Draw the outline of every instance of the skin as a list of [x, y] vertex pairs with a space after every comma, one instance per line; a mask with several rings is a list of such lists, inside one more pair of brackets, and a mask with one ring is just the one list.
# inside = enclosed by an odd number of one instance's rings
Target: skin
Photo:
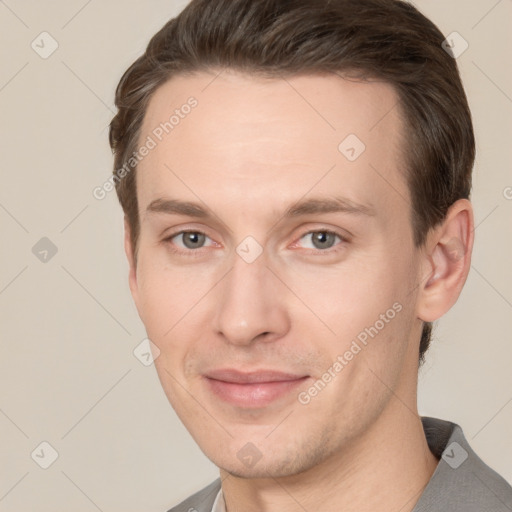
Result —
[[[457, 201], [419, 249], [414, 246], [409, 192], [402, 172], [403, 128], [394, 88], [382, 82], [360, 82], [333, 75], [267, 79], [227, 71], [175, 77], [158, 89], [149, 104], [140, 136], [141, 142], [192, 95], [199, 103], [140, 163], [137, 172], [137, 190], [141, 228], [135, 264], [127, 223], [125, 247], [130, 266], [129, 287], [149, 337], [161, 352], [154, 364], [170, 403], [204, 453], [220, 468], [228, 511], [354, 510], [411, 511], [439, 462], [429, 450], [417, 410], [418, 347], [423, 321], [432, 321], [443, 315], [456, 302], [468, 274], [473, 240], [473, 213], [468, 200]], [[261, 407], [246, 407], [226, 402], [213, 393], [204, 374], [223, 367], [246, 372], [269, 369], [306, 376], [294, 390]], [[298, 401], [298, 393], [306, 391], [349, 349], [353, 340], [397, 302], [402, 309], [305, 405]], [[348, 212], [310, 213], [288, 219], [283, 212], [301, 199], [342, 197], [366, 207], [372, 214]], [[170, 198], [197, 203], [211, 215], [204, 217], [146, 210], [154, 200]], [[356, 134], [367, 148], [355, 161], [349, 161], [337, 148], [348, 134]], [[235, 250], [250, 235], [264, 251], [249, 264]], [[178, 232], [185, 229], [205, 232], [204, 245], [195, 249]], [[326, 245], [316, 245], [310, 232], [337, 231]], [[257, 463], [244, 463], [241, 454], [258, 455]]]

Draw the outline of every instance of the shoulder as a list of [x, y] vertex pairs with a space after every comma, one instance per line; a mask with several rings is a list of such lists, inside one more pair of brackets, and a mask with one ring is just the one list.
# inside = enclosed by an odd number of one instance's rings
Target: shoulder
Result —
[[198, 492], [188, 498], [181, 503], [169, 510], [168, 512], [211, 512], [212, 507], [216, 497], [221, 488], [221, 483], [220, 479], [218, 479]]
[[506, 480], [484, 462], [474, 451], [468, 442], [461, 427], [454, 423], [434, 418], [422, 418], [424, 429], [431, 451], [440, 458], [438, 466], [415, 508], [414, 512], [445, 510], [471, 512], [479, 512], [483, 510], [503, 511], [507, 512], [512, 510], [512, 488]]

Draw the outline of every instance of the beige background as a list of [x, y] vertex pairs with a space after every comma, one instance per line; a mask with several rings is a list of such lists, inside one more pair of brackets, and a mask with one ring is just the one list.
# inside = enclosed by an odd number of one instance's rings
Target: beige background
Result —
[[[112, 160], [107, 141], [108, 127], [113, 111], [113, 91], [122, 72], [142, 52], [150, 36], [187, 3], [169, 0], [86, 1], [82, 0], [26, 1], [0, 0], [0, 32], [3, 38], [0, 72], [1, 156], [0, 220], [2, 231], [0, 302], [2, 340], [0, 414], [1, 439], [0, 510], [9, 512], [71, 510], [75, 512], [164, 510], [217, 477], [216, 469], [200, 452], [169, 406], [152, 366], [145, 367], [132, 352], [146, 335], [129, 295], [126, 264], [122, 247], [122, 216], [114, 191], [101, 201], [92, 197], [92, 190], [109, 176]], [[509, 269], [512, 253], [512, 152], [511, 0], [419, 0], [415, 3], [440, 26], [445, 35], [457, 30], [470, 45], [458, 59], [474, 116], [478, 142], [473, 195], [477, 227], [472, 271], [459, 302], [438, 325], [429, 359], [420, 373], [419, 413], [459, 422], [477, 454], [512, 483], [512, 382], [510, 364], [512, 357], [512, 274]], [[53, 445], [60, 457], [45, 471], [30, 456], [43, 440]], [[48, 31], [60, 46], [45, 60], [30, 47], [42, 31]], [[32, 252], [33, 245], [46, 236], [59, 248], [57, 254], [43, 264]]]

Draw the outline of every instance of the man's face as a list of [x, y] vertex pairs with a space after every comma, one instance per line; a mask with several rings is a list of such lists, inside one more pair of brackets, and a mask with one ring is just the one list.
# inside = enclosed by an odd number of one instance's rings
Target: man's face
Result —
[[[157, 143], [137, 167], [137, 187], [141, 230], [136, 270], [132, 269], [130, 283], [137, 307], [149, 337], [161, 352], [155, 363], [161, 383], [174, 409], [206, 455], [218, 466], [241, 476], [284, 476], [306, 470], [336, 453], [347, 453], [371, 431], [370, 427], [392, 410], [397, 422], [414, 407], [420, 322], [415, 312], [420, 266], [412, 235], [409, 193], [401, 170], [402, 125], [393, 88], [381, 82], [364, 83], [335, 76], [309, 76], [267, 80], [225, 71], [216, 78], [207, 73], [176, 77], [157, 90], [147, 109], [140, 138], [141, 145], [150, 137]], [[179, 109], [179, 120], [168, 134], [157, 129]], [[191, 96], [197, 100], [196, 107], [180, 109]]]

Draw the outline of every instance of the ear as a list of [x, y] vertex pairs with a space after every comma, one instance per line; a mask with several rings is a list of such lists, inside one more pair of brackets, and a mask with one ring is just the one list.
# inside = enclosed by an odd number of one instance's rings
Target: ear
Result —
[[417, 304], [417, 317], [425, 322], [433, 322], [446, 313], [456, 302], [463, 288], [471, 266], [471, 256], [474, 238], [474, 222], [472, 204], [466, 199], [460, 199], [450, 207], [442, 224], [433, 229], [427, 237], [422, 257], [422, 272], [421, 281]]
[[131, 228], [126, 216], [124, 218], [124, 246], [125, 252], [129, 265], [129, 285], [131, 293], [138, 310], [138, 302], [139, 296], [138, 292], [137, 271], [134, 251], [134, 247], [132, 246], [131, 233]]

